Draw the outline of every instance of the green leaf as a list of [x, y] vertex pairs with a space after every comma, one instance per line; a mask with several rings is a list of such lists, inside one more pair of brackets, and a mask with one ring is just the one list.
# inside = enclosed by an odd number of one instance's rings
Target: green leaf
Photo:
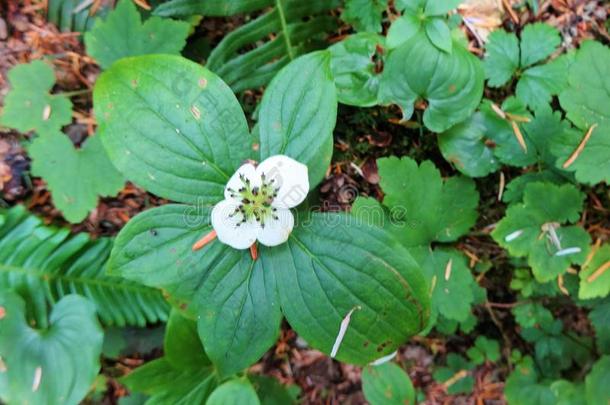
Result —
[[390, 50], [398, 47], [415, 35], [423, 28], [423, 21], [416, 16], [411, 14], [405, 14], [392, 22], [387, 34], [386, 41], [387, 46]]
[[522, 328], [534, 328], [532, 327], [547, 329], [553, 322], [553, 314], [541, 304], [534, 302], [526, 302], [517, 306], [512, 310], [516, 321]]
[[427, 36], [429, 40], [433, 43], [435, 47], [447, 53], [452, 53], [452, 39], [451, 32], [446, 22], [441, 18], [429, 18], [424, 24], [424, 28]]
[[164, 350], [165, 358], [171, 365], [174, 369], [185, 369], [196, 370], [211, 364], [206, 355], [197, 331], [197, 322], [189, 319], [182, 315], [178, 310], [174, 309], [171, 313], [167, 324], [164, 342]]
[[273, 0], [219, 0], [203, 2], [199, 0], [171, 0], [159, 5], [153, 12], [156, 15], [164, 17], [187, 17], [192, 15], [199, 14], [209, 17], [217, 17], [230, 16], [241, 13], [249, 13], [263, 8], [273, 4]]
[[577, 53], [569, 71], [568, 88], [559, 95], [562, 108], [567, 112], [567, 116], [582, 132], [575, 131], [570, 133], [562, 140], [563, 146], [558, 145], [553, 151], [558, 157], [558, 164], [563, 164], [577, 148], [586, 132], [592, 125], [597, 125], [588, 142], [578, 157], [568, 169], [575, 172], [576, 177], [579, 182], [593, 185], [603, 181], [610, 182], [610, 162], [607, 158], [610, 153], [610, 104], [608, 100], [610, 96], [610, 49], [597, 42], [585, 41]]
[[333, 146], [333, 130], [335, 126], [337, 113], [337, 97], [331, 71], [331, 54], [327, 50], [302, 56], [290, 64], [277, 75], [266, 90], [260, 108], [260, 119], [259, 124], [261, 140], [260, 145], [261, 160], [271, 156], [280, 154], [289, 156], [308, 166], [310, 188], [315, 187], [323, 178], [330, 164]]
[[565, 178], [553, 171], [545, 170], [547, 171], [525, 173], [511, 180], [506, 186], [503, 196], [503, 201], [510, 204], [522, 202], [525, 188], [527, 184], [537, 182], [551, 183], [559, 186], [565, 182]]
[[556, 405], [557, 400], [552, 390], [548, 386], [538, 383], [538, 376], [531, 357], [525, 357], [517, 366], [507, 379], [505, 389], [505, 394], [508, 401], [511, 405]]
[[389, 362], [378, 366], [368, 366], [363, 369], [362, 374], [362, 387], [365, 398], [371, 405], [402, 405], [415, 403], [415, 391], [412, 383], [408, 375], [400, 367], [393, 363]]
[[585, 392], [587, 403], [592, 404], [602, 404], [607, 403], [610, 396], [610, 386], [607, 384], [610, 379], [610, 356], [602, 356], [594, 365], [591, 371], [587, 376], [585, 380]]
[[[528, 166], [537, 162], [538, 156], [536, 146], [527, 134], [522, 129], [522, 134], [528, 151], [524, 150], [517, 139], [514, 128], [509, 120], [501, 118], [493, 109], [490, 101], [486, 100], [482, 103], [480, 110], [483, 115], [488, 137], [494, 142], [494, 154], [502, 163], [513, 166], [520, 167]], [[514, 97], [509, 97], [502, 104], [501, 109], [503, 112], [519, 116], [528, 119], [532, 118], [525, 106], [520, 100]], [[524, 124], [516, 123], [521, 129]]]
[[595, 330], [596, 341], [598, 350], [602, 353], [606, 354], [610, 354], [610, 298], [606, 298], [594, 307], [589, 314], [589, 318]]
[[380, 78], [375, 59], [384, 56], [379, 54], [379, 49], [383, 50], [385, 41], [381, 35], [367, 33], [360, 33], [349, 37], [329, 48], [331, 55], [331, 68], [337, 92], [338, 101], [344, 104], [362, 107], [375, 106], [378, 102], [378, 97]]
[[[531, 183], [526, 186], [523, 204], [514, 204], [509, 207], [504, 218], [499, 222], [496, 228], [492, 233], [494, 240], [509, 251], [511, 255], [518, 257], [527, 257], [536, 279], [540, 282], [544, 282], [552, 280], [566, 271], [571, 264], [580, 264], [585, 260], [589, 250], [590, 236], [583, 228], [576, 226], [560, 226], [565, 223], [572, 223], [578, 220], [584, 197], [573, 185], [558, 186], [546, 183]], [[554, 242], [553, 231], [559, 240], [559, 246]], [[566, 248], [571, 251], [563, 252]]]
[[480, 112], [476, 112], [467, 120], [454, 126], [445, 132], [438, 135], [438, 143], [443, 157], [462, 173], [470, 177], [483, 177], [498, 170], [500, 166], [500, 163], [494, 154], [494, 150], [487, 142], [487, 130], [485, 116]]
[[474, 366], [463, 357], [454, 353], [450, 353], [447, 357], [447, 367], [438, 368], [433, 374], [434, 381], [442, 382], [446, 382], [451, 379], [458, 377], [452, 384], [447, 387], [447, 393], [451, 395], [464, 393], [466, 394], [472, 392], [474, 384], [474, 378], [469, 372], [460, 377], [460, 373], [471, 370]]
[[192, 307], [198, 314], [198, 330], [207, 354], [221, 373], [227, 375], [244, 369], [257, 360], [274, 343], [278, 336], [281, 316], [275, 285], [274, 274], [269, 267], [265, 253], [268, 249], [261, 247], [261, 258], [255, 262], [251, 260], [249, 252], [235, 250], [217, 241], [196, 252], [192, 252], [191, 247], [199, 239], [213, 229], [209, 223], [210, 209], [202, 207], [197, 208], [178, 205], [166, 205], [161, 207], [141, 213], [126, 225], [118, 236], [109, 266], [110, 271], [151, 286], [163, 288], [176, 297], [192, 303]]
[[426, 38], [424, 33], [419, 33], [395, 49], [389, 54], [382, 76], [380, 94], [380, 101], [385, 104], [398, 104], [403, 112], [403, 120], [409, 120], [413, 114], [415, 102], [419, 99], [426, 99], [429, 104], [423, 116], [423, 122], [428, 129], [435, 132], [442, 132], [469, 117], [475, 110], [481, 101], [484, 77], [480, 61], [457, 43], [450, 54], [439, 50]]
[[387, 7], [387, 0], [346, 0], [344, 10], [341, 17], [344, 21], [351, 25], [359, 32], [369, 32], [378, 33], [382, 30], [381, 22], [383, 13]]
[[544, 65], [536, 66], [527, 69], [521, 76], [516, 88], [516, 96], [529, 106], [535, 108], [548, 105], [551, 101], [553, 95], [557, 95], [563, 91], [567, 86], [567, 82], [568, 76], [566, 72], [568, 68], [566, 58], [559, 58]]
[[84, 39], [88, 54], [98, 61], [103, 70], [109, 68], [113, 63], [122, 58], [150, 54], [179, 54], [185, 44], [191, 26], [187, 22], [167, 20], [157, 17], [152, 17], [142, 24], [141, 18], [134, 3], [128, 0], [121, 0], [113, 11], [109, 12], [106, 18], [97, 20], [92, 30], [86, 33]]
[[429, 252], [422, 265], [430, 285], [432, 308], [432, 317], [435, 318], [439, 314], [448, 319], [463, 322], [469, 317], [474, 300], [474, 291], [476, 283], [469, 268], [465, 256], [458, 251], [437, 249]]
[[224, 383], [214, 390], [207, 401], [205, 405], [259, 405], [260, 402], [252, 384], [247, 379], [235, 379]]
[[244, 114], [237, 100], [231, 91], [218, 77], [201, 66], [176, 56], [162, 55], [151, 55], [124, 59], [102, 74], [96, 83], [94, 94], [94, 103], [102, 141], [112, 162], [129, 180], [162, 197], [181, 202], [205, 204], [215, 203], [222, 199], [224, 187], [229, 178], [243, 161], [253, 156], [251, 145], [252, 140]]
[[11, 90], [4, 99], [4, 106], [0, 121], [1, 125], [16, 129], [21, 132], [34, 131], [44, 133], [50, 131], [60, 130], [62, 126], [70, 124], [72, 116], [72, 104], [69, 99], [61, 95], [54, 95], [48, 94], [55, 82], [55, 78], [53, 68], [40, 60], [25, 64], [20, 64], [12, 68], [8, 73], [8, 79], [11, 85]]
[[329, 353], [335, 343], [342, 320], [353, 310], [347, 331], [338, 351], [337, 359], [348, 363], [365, 364], [392, 352], [407, 339], [424, 328], [429, 317], [429, 299], [426, 284], [419, 268], [404, 247], [382, 230], [362, 223], [351, 215], [335, 214], [313, 214], [294, 230], [288, 243], [270, 251], [279, 292], [282, 309], [290, 325], [312, 346]]
[[205, 66], [219, 75], [236, 92], [267, 85], [272, 78], [286, 65], [299, 56], [317, 49], [325, 49], [327, 45], [326, 37], [337, 29], [337, 19], [329, 15], [329, 11], [337, 8], [340, 2], [336, 0], [275, 0], [275, 7], [236, 29], [224, 37], [211, 53]]
[[467, 350], [468, 357], [472, 360], [474, 364], [479, 365], [483, 364], [485, 361], [494, 362], [498, 361], [500, 358], [500, 347], [499, 343], [495, 340], [489, 339], [484, 336], [478, 336], [475, 341], [475, 345]]
[[211, 367], [203, 368], [195, 371], [191, 369], [175, 369], [166, 358], [160, 358], [144, 364], [120, 380], [131, 391], [145, 394], [151, 397], [146, 401], [146, 405], [160, 405], [169, 404], [180, 405], [203, 404], [217, 385], [217, 380], [212, 371]]
[[595, 251], [595, 254], [579, 272], [580, 284], [578, 295], [579, 299], [589, 299], [599, 297], [603, 298], [610, 294], [610, 272], [608, 268], [610, 260], [610, 244], [605, 244]]
[[20, 296], [12, 292], [4, 291], [0, 296], [0, 305], [3, 315], [0, 321], [0, 356], [3, 360], [3, 369], [0, 375], [0, 398], [7, 403], [58, 404], [77, 404], [84, 398], [100, 369], [99, 357], [102, 349], [103, 333], [95, 314], [95, 307], [85, 298], [74, 295], [67, 295], [54, 306], [49, 319], [50, 328], [41, 330], [32, 329], [26, 319], [25, 303]]
[[447, 242], [456, 240], [473, 226], [477, 217], [476, 209], [479, 197], [473, 180], [462, 177], [454, 177], [443, 180], [439, 171], [432, 162], [426, 161], [419, 165], [413, 160], [407, 157], [400, 159], [392, 157], [379, 159], [378, 163], [381, 187], [385, 195], [383, 203], [389, 208], [393, 224], [403, 229], [393, 232], [405, 246], [416, 246], [427, 245], [433, 241]]
[[64, 134], [53, 131], [38, 137], [28, 146], [28, 152], [32, 160], [32, 175], [44, 178], [51, 193], [55, 207], [59, 209], [67, 220], [73, 223], [77, 223], [85, 219], [91, 210], [97, 206], [98, 197], [107, 197], [114, 196], [123, 188], [124, 180], [122, 176], [111, 163], [103, 147], [99, 135], [87, 139], [80, 149], [76, 149], [69, 138]]
[[444, 15], [455, 8], [465, 0], [427, 0], [425, 8], [425, 14], [428, 16], [435, 16]]
[[561, 38], [558, 30], [550, 25], [544, 23], [526, 24], [521, 34], [520, 49], [520, 66], [523, 68], [528, 67], [549, 57], [561, 43]]
[[262, 405], [295, 405], [298, 403], [297, 399], [301, 389], [295, 385], [291, 385], [287, 386], [280, 384], [276, 378], [260, 375], [249, 375], [248, 377], [256, 390], [259, 399]]
[[96, 306], [98, 314], [104, 324], [122, 326], [144, 326], [148, 323], [155, 323], [167, 320], [168, 306], [160, 292], [120, 278], [108, 276], [105, 271], [105, 265], [112, 247], [112, 239], [100, 238], [93, 242], [85, 232], [70, 236], [70, 230], [44, 226], [41, 219], [28, 214], [23, 206], [17, 206], [7, 211], [0, 210], [0, 260], [0, 289], [15, 289], [28, 301], [28, 319], [33, 319], [40, 325], [45, 325], [46, 319], [47, 307], [54, 305], [67, 294], [79, 294], [84, 296]]
[[519, 42], [515, 34], [507, 32], [503, 30], [497, 30], [490, 33], [486, 46], [486, 50], [484, 62], [485, 73], [490, 87], [500, 87], [507, 83], [514, 75], [519, 67], [519, 59], [520, 55]]

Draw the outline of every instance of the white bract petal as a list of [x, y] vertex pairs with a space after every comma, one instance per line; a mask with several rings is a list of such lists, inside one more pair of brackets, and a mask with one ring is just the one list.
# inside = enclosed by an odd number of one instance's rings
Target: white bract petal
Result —
[[257, 240], [265, 246], [276, 246], [286, 242], [294, 226], [294, 218], [289, 209], [298, 205], [305, 199], [309, 190], [308, 171], [306, 166], [286, 156], [279, 155], [268, 158], [256, 167], [250, 163], [242, 165], [230, 179], [225, 189], [225, 199], [217, 204], [212, 210], [211, 219], [212, 225], [220, 241], [236, 249], [247, 249]]
[[266, 179], [270, 179], [277, 188], [277, 195], [272, 204], [276, 208], [292, 208], [302, 203], [305, 199], [308, 193], [309, 189], [308, 170], [307, 166], [291, 158], [281, 155], [277, 155], [271, 157], [260, 163], [257, 168], [257, 172], [260, 176], [264, 174]]
[[269, 220], [265, 222], [265, 224], [257, 238], [259, 242], [266, 246], [273, 247], [281, 244], [287, 241], [294, 226], [294, 217], [292, 213], [289, 209], [278, 208], [275, 212], [276, 215]]
[[233, 175], [229, 180], [225, 188], [224, 195], [225, 199], [229, 199], [234, 198], [239, 199], [238, 191], [243, 187], [243, 179], [246, 179], [251, 182], [253, 186], [260, 186], [260, 177], [256, 173], [256, 169], [254, 165], [250, 163], [246, 163], [239, 168]]
[[233, 199], [220, 201], [213, 209], [211, 215], [211, 222], [219, 240], [224, 243], [236, 249], [247, 249], [255, 242], [260, 231], [260, 225], [255, 221], [244, 221], [244, 216], [239, 210], [239, 202]]

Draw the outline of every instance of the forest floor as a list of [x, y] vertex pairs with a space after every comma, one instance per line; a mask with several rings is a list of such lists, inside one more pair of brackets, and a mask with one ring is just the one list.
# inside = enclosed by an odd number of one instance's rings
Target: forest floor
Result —
[[[446, 395], [447, 384], [436, 383], [432, 377], [433, 366], [448, 352], [462, 352], [472, 344], [472, 337], [459, 334], [448, 337], [433, 334], [415, 338], [400, 349], [397, 358], [408, 372], [416, 388], [426, 394], [426, 404], [503, 404], [503, 382], [511, 368], [506, 360], [511, 348], [524, 347], [509, 312], [515, 296], [508, 288], [510, 280], [504, 253], [488, 236], [490, 226], [503, 216], [505, 210], [497, 201], [499, 179], [487, 178], [476, 182], [481, 198], [479, 223], [470, 235], [460, 240], [458, 247], [475, 262], [483, 260], [491, 261], [494, 270], [480, 275], [477, 281], [488, 290], [488, 302], [475, 310], [479, 320], [476, 331], [503, 341], [505, 360], [494, 365], [484, 365], [475, 372], [475, 387], [472, 395], [458, 397]], [[320, 205], [323, 210], [348, 210], [358, 194], [382, 198], [375, 160], [379, 157], [394, 155], [433, 160], [445, 176], [456, 173], [440, 155], [434, 135], [420, 133], [416, 125], [400, 125], [400, 110], [393, 108], [357, 109], [341, 105], [335, 133], [335, 155], [327, 177], [320, 189]], [[0, 107], [9, 88], [5, 74], [14, 65], [45, 57], [54, 64], [58, 75], [56, 92], [73, 92], [74, 111], [72, 124], [64, 129], [77, 146], [94, 133], [96, 124], [92, 109], [91, 91], [100, 69], [85, 53], [80, 33], [61, 32], [45, 18], [46, 0], [5, 0], [0, 3]], [[50, 195], [43, 180], [30, 177], [28, 157], [21, 145], [24, 134], [0, 131], [0, 206], [24, 204], [50, 224], [71, 227], [74, 232], [88, 232], [95, 236], [115, 236], [129, 219], [145, 209], [168, 202], [147, 193], [128, 183], [116, 198], [105, 198], [83, 223], [76, 225], [67, 224], [50, 202]], [[305, 404], [362, 404], [364, 400], [361, 390], [359, 368], [337, 362], [310, 348], [285, 324], [279, 341], [252, 370], [300, 386]], [[610, 8], [607, 2], [588, 0], [540, 0], [540, 10], [535, 16], [525, 7], [507, 9], [508, 4], [518, 5], [519, 1], [495, 0], [466, 1], [466, 6], [460, 9], [464, 17], [476, 16], [486, 22], [480, 26], [463, 27], [471, 39], [471, 51], [480, 56], [483, 52], [477, 36], [485, 35], [487, 27], [497, 25], [514, 32], [527, 22], [543, 21], [558, 28], [564, 37], [563, 49], [571, 49], [587, 38], [610, 43], [606, 22]], [[109, 388], [99, 403], [115, 403], [128, 392], [115, 380], [144, 361], [161, 355], [160, 349], [150, 348], [113, 360], [105, 361], [104, 370]], [[589, 193], [584, 224], [594, 238], [610, 239], [607, 191], [601, 188]], [[211, 46], [243, 22], [243, 18], [204, 18], [194, 37], [204, 37]], [[572, 304], [559, 309], [561, 317], [570, 328], [585, 334], [592, 334], [587, 317]], [[253, 110], [263, 91], [249, 91], [239, 96], [246, 112]], [[349, 33], [347, 25], [328, 38], [329, 43], [336, 42]], [[520, 173], [508, 170], [504, 173], [507, 182]], [[502, 94], [487, 93], [486, 97], [500, 99]]]

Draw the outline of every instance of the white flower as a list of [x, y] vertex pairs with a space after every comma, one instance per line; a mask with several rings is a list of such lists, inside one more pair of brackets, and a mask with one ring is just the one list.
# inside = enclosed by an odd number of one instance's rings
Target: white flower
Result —
[[212, 211], [211, 222], [219, 240], [236, 249], [247, 249], [257, 241], [267, 246], [276, 246], [286, 242], [294, 226], [294, 218], [290, 209], [303, 202], [309, 190], [308, 171], [306, 166], [286, 156], [276, 155], [265, 160], [256, 167], [250, 163], [242, 165], [225, 186], [225, 200], [216, 204]]

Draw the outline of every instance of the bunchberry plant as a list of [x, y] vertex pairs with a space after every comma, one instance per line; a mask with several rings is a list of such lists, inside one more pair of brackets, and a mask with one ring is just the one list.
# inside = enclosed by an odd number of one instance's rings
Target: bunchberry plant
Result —
[[198, 333], [217, 372], [222, 376], [241, 371], [258, 359], [277, 339], [282, 314], [309, 344], [346, 362], [365, 364], [395, 351], [400, 343], [426, 326], [429, 310], [429, 299], [426, 284], [419, 268], [405, 248], [384, 231], [344, 214], [324, 214], [290, 210], [304, 201], [309, 190], [320, 182], [330, 161], [337, 105], [328, 52], [318, 52], [299, 58], [282, 70], [266, 91], [260, 108], [258, 125], [259, 141], [250, 134], [243, 112], [229, 88], [214, 73], [181, 58], [169, 56], [144, 56], [120, 60], [102, 75], [96, 85], [94, 100], [103, 142], [114, 164], [127, 178], [158, 195], [185, 204], [171, 204], [144, 212], [129, 222], [119, 235], [109, 263], [109, 272], [162, 289], [176, 301], [183, 302], [191, 316], [196, 317]]

